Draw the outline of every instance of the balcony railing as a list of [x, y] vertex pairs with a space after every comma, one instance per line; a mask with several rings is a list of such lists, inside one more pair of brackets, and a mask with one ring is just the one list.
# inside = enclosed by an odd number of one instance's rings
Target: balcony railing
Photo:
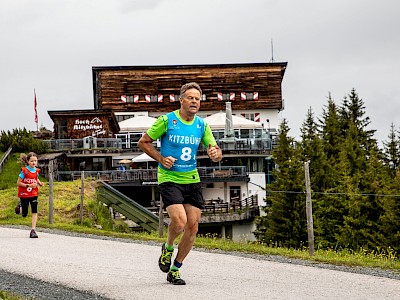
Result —
[[[134, 182], [151, 181], [157, 182], [158, 174], [157, 169], [135, 169], [133, 170], [129, 170], [123, 171], [117, 170], [95, 171], [84, 171], [84, 177], [111, 182], [123, 182], [132, 181]], [[212, 178], [217, 179], [230, 179], [247, 177], [246, 168], [245, 166], [236, 166], [230, 167], [198, 167], [199, 174], [201, 179], [208, 179]], [[55, 177], [56, 181], [67, 181], [80, 179], [82, 172], [80, 171], [58, 171]]]
[[[136, 143], [127, 144], [123, 139], [117, 138], [106, 138], [86, 137], [82, 139], [69, 139], [47, 140], [43, 140], [48, 146], [50, 150], [61, 151], [81, 150], [88, 149], [102, 149], [109, 148], [129, 150], [135, 152], [141, 152]], [[235, 150], [240, 151], [244, 150], [255, 151], [270, 151], [276, 144], [276, 139], [268, 138], [241, 138], [239, 139], [235, 139], [232, 143], [228, 143], [223, 140], [216, 140], [221, 149], [226, 151], [229, 150]], [[202, 154], [206, 152], [206, 149], [201, 144], [199, 150]], [[154, 145], [158, 148], [158, 143], [154, 142]]]
[[122, 143], [121, 139], [111, 138], [105, 138], [87, 137], [83, 139], [69, 139], [47, 140], [43, 140], [48, 146], [50, 150], [63, 151], [89, 149], [110, 149], [108, 148], [122, 149]]

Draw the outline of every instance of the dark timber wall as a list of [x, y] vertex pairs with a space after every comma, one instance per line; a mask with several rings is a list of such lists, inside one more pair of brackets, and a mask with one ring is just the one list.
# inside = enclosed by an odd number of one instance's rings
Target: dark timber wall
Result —
[[[225, 109], [225, 100], [218, 101], [218, 93], [232, 94], [232, 109], [238, 110], [259, 109], [282, 109], [282, 94], [281, 85], [287, 63], [278, 63], [228, 64], [221, 65], [149, 66], [93, 67], [94, 109], [111, 109], [116, 112], [133, 111], [167, 112], [179, 108], [179, 101], [170, 102], [170, 95], [178, 95], [180, 87], [186, 83], [194, 81], [200, 84], [207, 99], [201, 103], [201, 111]], [[242, 100], [241, 93], [258, 93], [257, 99]], [[146, 102], [145, 95], [156, 97], [150, 102]], [[128, 98], [128, 103], [121, 101], [121, 96]], [[133, 97], [137, 96], [139, 100], [133, 104]], [[162, 96], [162, 100], [158, 103], [157, 96]]]

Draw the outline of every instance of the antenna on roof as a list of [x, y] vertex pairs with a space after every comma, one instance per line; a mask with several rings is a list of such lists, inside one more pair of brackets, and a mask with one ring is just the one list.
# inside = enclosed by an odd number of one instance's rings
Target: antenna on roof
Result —
[[271, 38], [271, 58], [270, 62], [275, 62], [274, 58], [273, 49], [273, 41]]

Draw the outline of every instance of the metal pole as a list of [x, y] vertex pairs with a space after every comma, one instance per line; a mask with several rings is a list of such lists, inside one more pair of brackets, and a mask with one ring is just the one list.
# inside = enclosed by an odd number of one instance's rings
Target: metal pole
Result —
[[309, 252], [310, 256], [314, 256], [314, 239], [313, 222], [312, 209], [311, 188], [310, 184], [309, 165], [309, 161], [308, 161], [304, 163], [305, 172], [306, 192], [306, 206], [307, 224], [308, 240], [309, 248]]
[[54, 195], [53, 172], [53, 160], [50, 160], [49, 163], [49, 224], [53, 224], [54, 202]]

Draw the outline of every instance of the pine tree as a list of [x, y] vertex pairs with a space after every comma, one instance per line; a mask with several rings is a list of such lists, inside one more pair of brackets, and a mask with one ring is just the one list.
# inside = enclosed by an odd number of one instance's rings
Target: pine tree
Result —
[[326, 161], [324, 171], [324, 184], [314, 188], [323, 194], [317, 196], [313, 209], [314, 213], [314, 222], [315, 240], [319, 247], [335, 247], [336, 243], [337, 228], [343, 224], [343, 211], [344, 209], [339, 197], [334, 193], [338, 193], [338, 186], [340, 175], [340, 170], [338, 166], [339, 158], [343, 144], [343, 140], [341, 127], [341, 123], [339, 117], [338, 109], [330, 94], [329, 94], [326, 108], [323, 110], [322, 117], [319, 121], [319, 125], [321, 137], [322, 148]]
[[[342, 211], [343, 215], [343, 224], [339, 219], [337, 223], [338, 228], [337, 241], [340, 245], [353, 248], [364, 246], [368, 247], [374, 244], [377, 236], [377, 221], [381, 212], [379, 205], [376, 198], [373, 194], [375, 182], [373, 179], [377, 177], [382, 166], [380, 153], [377, 146], [376, 140], [373, 139], [374, 130], [368, 130], [367, 127], [370, 123], [369, 118], [365, 116], [365, 109], [364, 104], [353, 88], [349, 96], [349, 101], [345, 98], [339, 112], [340, 126], [341, 124], [342, 144], [339, 159], [337, 164], [339, 173], [338, 192], [343, 192], [346, 194], [341, 197], [339, 207]], [[363, 194], [371, 195], [365, 197]]]
[[393, 185], [390, 189], [392, 191], [387, 194], [394, 196], [383, 197], [379, 198], [379, 204], [383, 211], [379, 219], [379, 232], [378, 241], [377, 245], [385, 246], [387, 250], [391, 247], [399, 256], [400, 250], [400, 184], [400, 171], [397, 170]]
[[365, 116], [365, 105], [363, 100], [359, 98], [354, 88], [353, 88], [348, 96], [343, 99], [343, 103], [339, 110], [339, 115], [341, 123], [341, 133], [342, 137], [346, 137], [351, 125], [355, 126], [358, 133], [357, 139], [362, 147], [366, 150], [368, 150], [370, 146], [376, 144], [376, 141], [373, 136], [376, 130], [368, 130], [367, 128], [370, 123], [370, 118], [367, 116]]
[[337, 161], [339, 156], [342, 135], [341, 134], [341, 129], [338, 111], [337, 107], [330, 94], [329, 93], [328, 99], [328, 103], [322, 114], [322, 119], [318, 121], [320, 122], [321, 137], [323, 145], [324, 151], [331, 165]]
[[285, 119], [280, 126], [278, 140], [278, 145], [272, 154], [273, 158], [278, 167], [273, 171], [275, 181], [267, 187], [270, 189], [270, 194], [267, 200], [267, 206], [263, 208], [267, 215], [257, 219], [257, 231], [256, 235], [259, 240], [270, 243], [276, 243], [282, 246], [291, 247], [301, 247], [307, 240], [305, 221], [306, 221], [305, 211], [304, 190], [304, 175], [302, 166], [294, 146], [294, 139], [288, 136], [289, 128]]
[[391, 123], [391, 125], [390, 132], [388, 136], [389, 140], [383, 142], [384, 147], [385, 159], [385, 160], [389, 166], [393, 171], [392, 173], [394, 177], [396, 173], [395, 171], [398, 167], [400, 162], [400, 151], [399, 147], [400, 143], [397, 137], [395, 127], [393, 123]]

